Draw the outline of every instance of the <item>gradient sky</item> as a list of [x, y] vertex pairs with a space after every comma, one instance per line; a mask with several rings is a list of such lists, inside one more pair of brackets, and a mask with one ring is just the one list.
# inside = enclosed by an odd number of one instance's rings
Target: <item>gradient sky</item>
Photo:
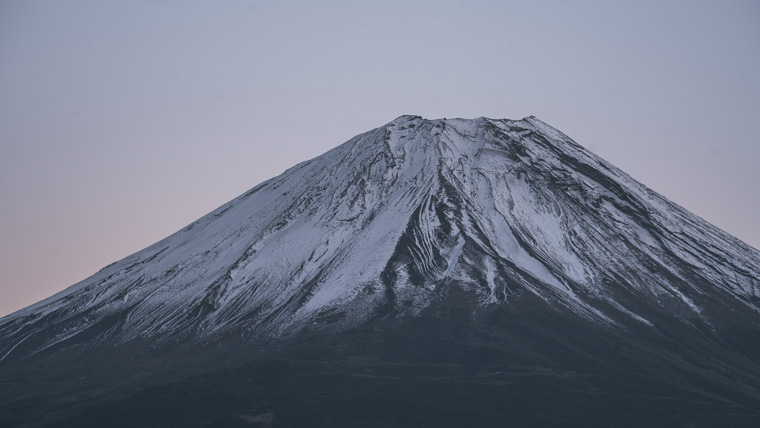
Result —
[[405, 113], [431, 118], [456, 117], [520, 118], [534, 114], [660, 193], [757, 248], [760, 244], [760, 139], [755, 129], [760, 120], [760, 3], [752, 1], [520, 1], [302, 1], [0, 1], [0, 316], [35, 302], [168, 235], [269, 177]]

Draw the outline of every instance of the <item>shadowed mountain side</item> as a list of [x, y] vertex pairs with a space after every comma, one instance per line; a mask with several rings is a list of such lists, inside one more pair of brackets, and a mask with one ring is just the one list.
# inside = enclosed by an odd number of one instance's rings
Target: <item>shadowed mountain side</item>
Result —
[[472, 316], [477, 304], [467, 294], [454, 292], [413, 317], [402, 320], [390, 316], [335, 336], [315, 331], [261, 350], [253, 362], [146, 389], [116, 400], [59, 414], [43, 426], [274, 426], [502, 426], [507, 422], [516, 426], [713, 426], [720, 424], [755, 426], [760, 420], [760, 374], [756, 362], [737, 352], [727, 352], [724, 345], [684, 327], [655, 333], [630, 322], [624, 335], [550, 307], [537, 298], [527, 298], [519, 307], [492, 306]]

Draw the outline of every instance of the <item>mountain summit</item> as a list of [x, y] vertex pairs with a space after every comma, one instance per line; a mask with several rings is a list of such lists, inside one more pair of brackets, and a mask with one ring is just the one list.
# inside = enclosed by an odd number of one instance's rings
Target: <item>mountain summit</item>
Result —
[[[53, 297], [0, 319], [0, 373], [14, 387], [0, 397], [0, 410], [13, 411], [13, 424], [31, 416], [29, 406], [50, 413], [36, 420], [41, 424], [103, 423], [118, 407], [156, 401], [158, 379], [177, 389], [168, 401], [185, 402], [183, 392], [207, 385], [192, 376], [222, 377], [245, 372], [251, 383], [230, 380], [227, 391], [246, 391], [251, 401], [234, 408], [208, 403], [205, 412], [214, 424], [327, 424], [433, 425], [457, 415], [479, 426], [519, 420], [526, 425], [550, 423], [621, 424], [623, 415], [633, 415], [632, 424], [731, 422], [741, 425], [760, 421], [760, 252], [667, 200], [538, 119], [428, 119], [404, 115], [263, 183], [169, 237], [108, 267]], [[375, 403], [368, 408], [341, 411], [321, 402], [320, 410], [298, 411], [321, 400], [340, 403], [349, 384], [358, 391], [355, 401]], [[60, 404], [84, 372], [95, 373], [89, 392], [73, 410]], [[46, 399], [38, 390], [49, 378], [65, 378]], [[393, 398], [399, 392], [448, 391], [440, 396]], [[280, 377], [262, 375], [284, 360], [288, 362]], [[318, 386], [309, 383], [320, 376], [338, 376]], [[696, 409], [704, 409], [717, 419], [694, 417]], [[546, 400], [561, 400], [549, 414]], [[148, 423], [166, 419], [159, 409]], [[518, 397], [521, 405], [497, 402]], [[118, 378], [109, 388], [97, 382]], [[388, 415], [387, 408], [399, 409], [400, 415]], [[462, 387], [471, 391], [464, 405]], [[23, 381], [34, 372], [36, 384]], [[457, 413], [452, 402], [465, 406]]]

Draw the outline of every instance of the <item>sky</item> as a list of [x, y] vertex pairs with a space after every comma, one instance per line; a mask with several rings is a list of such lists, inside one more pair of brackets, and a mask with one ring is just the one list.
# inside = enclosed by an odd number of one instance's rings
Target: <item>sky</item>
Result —
[[25, 1], [0, 1], [0, 317], [77, 283], [104, 267], [167, 236], [262, 181], [405, 113], [431, 118], [481, 117], [517, 119], [534, 114], [656, 191], [749, 244], [760, 249], [760, 139], [755, 129], [760, 120], [760, 2], [750, 1], [328, 1]]

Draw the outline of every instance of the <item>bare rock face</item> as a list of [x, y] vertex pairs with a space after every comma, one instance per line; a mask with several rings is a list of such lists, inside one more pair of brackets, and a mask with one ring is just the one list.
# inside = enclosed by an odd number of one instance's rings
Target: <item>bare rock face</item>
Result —
[[[165, 410], [210, 385], [247, 400], [204, 400], [208, 423], [262, 425], [434, 425], [453, 421], [495, 424], [621, 425], [628, 414], [630, 425], [715, 422], [729, 419], [737, 425], [758, 423], [760, 404], [760, 252], [662, 197], [535, 117], [518, 120], [471, 119], [430, 120], [404, 115], [256, 187], [171, 236], [108, 267], [53, 297], [0, 319], [0, 374], [10, 386], [0, 397], [0, 421], [59, 425], [123, 423], [108, 417], [126, 406], [168, 401], [140, 419], [124, 419], [123, 424], [184, 424], [200, 417], [189, 410], [185, 419]], [[374, 404], [350, 411], [338, 405], [348, 387], [361, 392], [352, 399]], [[79, 392], [74, 407], [64, 404], [76, 388]], [[52, 390], [41, 391], [53, 378], [61, 379]], [[318, 410], [304, 411], [305, 403], [319, 403]], [[694, 417], [700, 408], [716, 417]]]

